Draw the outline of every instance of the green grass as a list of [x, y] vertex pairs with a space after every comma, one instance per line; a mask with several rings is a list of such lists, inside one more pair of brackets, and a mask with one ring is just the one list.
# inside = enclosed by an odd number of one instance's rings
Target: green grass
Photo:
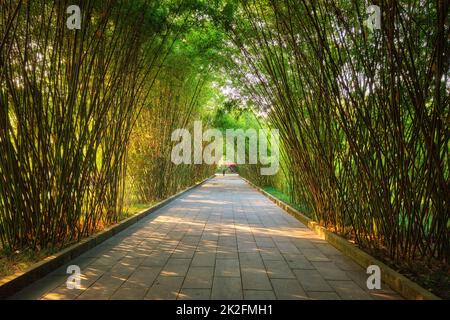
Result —
[[288, 195], [277, 189], [271, 186], [268, 186], [261, 188], [265, 191], [280, 200], [286, 203], [299, 211], [309, 217], [311, 217], [311, 210], [308, 206], [307, 204], [303, 203], [301, 204], [293, 203]]
[[293, 205], [290, 200], [290, 197], [286, 194], [273, 187], [267, 186], [262, 189], [265, 191], [282, 201], [291, 205]]
[[152, 204], [137, 203], [138, 204], [132, 204], [124, 208], [122, 215], [123, 218], [127, 218], [132, 216], [133, 215], [150, 207], [151, 207]]

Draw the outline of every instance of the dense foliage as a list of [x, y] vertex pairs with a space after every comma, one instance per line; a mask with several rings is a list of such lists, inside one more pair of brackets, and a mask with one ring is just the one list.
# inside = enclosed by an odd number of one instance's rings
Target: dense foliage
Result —
[[419, 5], [418, 1], [380, 1], [382, 16], [382, 29], [370, 31], [367, 26], [364, 1], [272, 1], [243, 1], [237, 9], [235, 20], [225, 20], [224, 24], [228, 25], [235, 45], [240, 49], [240, 55], [234, 59], [237, 82], [244, 86], [244, 92], [253, 99], [259, 111], [267, 112], [269, 124], [280, 129], [287, 169], [286, 185], [295, 204], [304, 202], [312, 209], [314, 218], [322, 224], [356, 240], [359, 245], [396, 261], [413, 261], [418, 258], [450, 260], [449, 153], [449, 37], [448, 2], [427, 1]]
[[216, 166], [187, 164], [176, 165], [171, 162], [171, 133], [178, 128], [192, 129], [195, 120], [202, 120], [205, 128], [279, 129], [281, 141], [280, 169], [275, 176], [260, 176], [260, 165], [239, 165], [239, 173], [259, 185], [287, 194], [291, 202], [326, 227], [357, 242], [359, 246], [388, 261], [412, 263], [418, 261], [448, 263], [450, 256], [449, 154], [450, 144], [449, 1], [373, 1], [381, 8], [381, 29], [372, 31], [367, 26], [366, 0], [227, 0], [132, 0], [79, 0], [82, 16], [81, 30], [70, 30], [66, 27], [67, 7], [78, 1], [0, 1], [0, 245], [7, 250], [59, 247], [80, 239], [120, 219], [124, 204], [149, 203], [162, 199], [212, 174]]

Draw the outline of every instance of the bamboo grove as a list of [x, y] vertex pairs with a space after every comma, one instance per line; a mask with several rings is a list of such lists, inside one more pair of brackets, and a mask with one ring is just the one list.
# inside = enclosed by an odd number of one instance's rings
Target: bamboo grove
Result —
[[[204, 103], [207, 97], [204, 93], [204, 87], [208, 80], [208, 74], [197, 74], [194, 60], [172, 52], [154, 85], [150, 94], [148, 107], [144, 107], [133, 131], [129, 145], [128, 157], [129, 171], [128, 176], [130, 195], [136, 197], [130, 202], [147, 203], [166, 198], [178, 191], [191, 185], [194, 181], [198, 181], [214, 173], [214, 168], [206, 165], [198, 165], [194, 166], [184, 164], [176, 165], [171, 162], [172, 143], [171, 138], [172, 132], [178, 128], [186, 128], [192, 125], [191, 118], [202, 119], [200, 103]], [[208, 68], [203, 61], [199, 61], [200, 67]]]
[[[68, 0], [0, 0], [0, 244], [3, 250], [58, 248], [81, 239], [123, 218], [124, 205], [131, 203], [151, 203], [165, 198], [213, 174], [217, 167], [205, 165], [174, 165], [170, 160], [172, 147], [171, 134], [176, 128], [191, 128], [194, 120], [202, 120], [205, 127], [279, 129], [281, 142], [280, 170], [273, 176], [260, 176], [259, 166], [239, 166], [240, 173], [257, 184], [283, 191], [291, 201], [324, 226], [352, 240], [372, 254], [394, 262], [435, 261], [448, 263], [450, 257], [449, 154], [450, 145], [449, 2], [442, 0], [373, 0], [381, 8], [381, 29], [371, 30], [367, 23], [366, 0], [132, 0], [78, 0], [82, 15], [81, 30], [69, 30], [66, 26]], [[239, 94], [226, 94], [223, 86], [230, 83]]]
[[270, 0], [265, 1], [244, 1], [240, 11], [241, 23], [225, 19], [233, 41], [240, 51], [241, 56], [234, 59], [237, 68], [236, 76], [246, 88], [246, 94], [256, 101], [260, 111], [266, 111], [271, 125], [279, 129], [285, 156], [286, 174], [282, 183], [295, 203], [306, 203], [311, 209], [313, 218], [336, 232], [354, 240], [373, 254], [396, 261], [409, 262], [419, 259], [448, 261], [450, 257], [449, 153], [449, 38], [448, 1], [377, 1], [382, 13], [382, 29], [370, 31], [366, 24], [365, 1], [338, 1]]
[[[81, 2], [82, 21], [80, 30], [69, 30], [66, 25], [68, 1], [1, 1], [1, 45], [0, 64], [1, 68], [0, 115], [0, 243], [4, 250], [29, 249], [36, 250], [51, 247], [59, 247], [82, 238], [120, 219], [127, 190], [127, 162], [129, 155], [133, 164], [134, 157], [127, 152], [130, 136], [136, 141], [137, 131], [133, 132], [136, 122], [144, 126], [147, 118], [163, 116], [154, 120], [158, 130], [170, 130], [162, 121], [164, 117], [181, 119], [185, 107], [180, 111], [175, 104], [170, 110], [164, 110], [165, 106], [173, 102], [178, 93], [173, 91], [164, 105], [154, 103], [155, 93], [149, 94], [156, 82], [157, 95], [166, 94], [171, 84], [170, 79], [163, 80], [159, 73], [175, 42], [191, 22], [190, 7], [183, 2], [91, 0]], [[179, 168], [177, 175], [162, 174], [161, 180], [172, 185], [167, 191], [152, 195], [151, 199], [159, 199], [193, 183], [208, 174], [207, 170], [195, 168]], [[150, 172], [154, 164], [161, 165], [161, 158], [151, 158], [155, 163], [141, 169]], [[196, 104], [197, 96], [187, 90], [183, 100], [191, 93], [192, 104]], [[128, 174], [132, 178], [143, 172], [137, 171]], [[145, 193], [147, 201], [154, 189]], [[160, 138], [155, 130], [153, 139]], [[184, 76], [174, 73], [173, 78]], [[152, 185], [153, 181], [149, 180], [145, 184]], [[196, 172], [188, 176], [185, 172]], [[179, 176], [184, 180], [178, 184]]]

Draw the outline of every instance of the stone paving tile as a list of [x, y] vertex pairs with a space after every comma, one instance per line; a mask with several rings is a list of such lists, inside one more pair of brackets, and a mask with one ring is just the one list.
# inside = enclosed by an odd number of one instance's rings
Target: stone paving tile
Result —
[[260, 290], [244, 290], [244, 300], [276, 300], [276, 297], [273, 291], [269, 290], [262, 291]]
[[161, 275], [168, 276], [186, 276], [191, 260], [190, 259], [186, 259], [170, 258], [167, 263], [163, 268], [161, 271]]
[[214, 254], [217, 250], [217, 240], [201, 239], [197, 247], [197, 252], [214, 252]]
[[297, 281], [289, 279], [271, 279], [272, 284], [276, 295], [278, 299], [286, 300], [290, 300], [307, 299], [307, 295], [303, 289]]
[[282, 255], [278, 249], [270, 248], [272, 249], [261, 249], [260, 252], [261, 256], [264, 261], [276, 260], [283, 261], [284, 259]]
[[306, 257], [300, 254], [295, 254], [285, 253], [287, 254], [283, 254], [288, 264], [291, 269], [315, 269], [315, 268], [311, 263], [310, 261], [306, 259]]
[[242, 284], [244, 289], [261, 290], [272, 290], [271, 284], [268, 276], [264, 267], [256, 268], [248, 267], [244, 267], [246, 268], [241, 268]]
[[110, 272], [113, 274], [115, 274], [124, 276], [128, 277], [129, 276], [136, 270], [137, 266], [132, 264], [129, 264], [125, 262], [120, 261], [112, 267], [109, 271]]
[[[12, 298], [19, 299], [259, 299], [263, 300], [278, 299], [401, 299], [399, 295], [383, 284], [382, 290], [368, 290], [365, 284], [367, 276], [364, 270], [312, 231], [249, 186], [236, 175], [219, 176], [169, 203], [128, 228], [21, 291]], [[70, 290], [65, 286], [67, 265], [78, 264], [82, 272], [80, 289]]]
[[312, 262], [313, 266], [317, 269], [324, 279], [329, 280], [350, 280], [345, 271], [343, 271], [337, 267], [334, 263], [330, 261], [331, 262]]
[[182, 244], [193, 245], [197, 246], [201, 238], [201, 236], [197, 236], [187, 235], [183, 237], [181, 241]]
[[191, 265], [194, 266], [200, 267], [201, 266], [206, 267], [204, 266], [211, 267], [215, 265], [216, 255], [216, 253], [214, 252], [201, 252], [197, 251], [194, 256]]
[[194, 256], [195, 252], [195, 248], [185, 247], [177, 247], [173, 253], [172, 254], [171, 258], [190, 259]]
[[275, 243], [281, 253], [294, 254], [300, 254], [300, 252], [298, 248], [293, 244], [289, 241], [280, 241]]
[[227, 229], [224, 233], [226, 235], [220, 235], [218, 240], [218, 244], [219, 246], [230, 247], [236, 247], [237, 245], [237, 240], [235, 236], [229, 235], [227, 234], [232, 231]]
[[232, 259], [236, 260], [240, 258], [239, 257], [237, 250], [236, 252], [228, 252], [220, 251], [218, 250], [216, 254], [216, 259]]
[[297, 269], [293, 271], [303, 288], [307, 291], [334, 291], [317, 270], [303, 270]]
[[265, 264], [268, 275], [271, 278], [286, 278], [295, 279], [295, 277], [286, 261], [272, 260], [267, 260], [269, 261], [265, 261]]
[[341, 256], [342, 254], [340, 251], [331, 245], [327, 243], [318, 243], [314, 245], [317, 248], [328, 257], [337, 256]]
[[111, 267], [117, 263], [120, 259], [120, 258], [112, 256], [108, 256], [104, 255], [106, 256], [102, 256], [93, 261], [90, 265], [93, 266], [107, 266]]
[[311, 292], [307, 292], [307, 294], [311, 299], [318, 300], [342, 300], [336, 292], [313, 292], [309, 291]]
[[214, 271], [214, 267], [193, 267], [191, 266], [187, 274], [183, 284], [183, 288], [197, 289], [208, 288], [212, 288], [212, 283]]
[[213, 286], [211, 295], [211, 299], [216, 300], [243, 300], [243, 294], [241, 282], [241, 278], [223, 277], [215, 277], [213, 281]]
[[122, 286], [112, 295], [111, 300], [142, 300], [144, 297], [146, 293], [147, 289], [142, 287], [138, 287], [132, 286], [130, 287], [126, 286]]
[[168, 241], [163, 241], [158, 245], [157, 250], [162, 251], [173, 252], [176, 248], [178, 246], [179, 242], [178, 240], [166, 240]]
[[293, 244], [299, 249], [301, 250], [304, 249], [314, 249], [316, 248], [312, 242], [309, 239], [305, 238], [297, 238], [292, 240]]
[[114, 274], [106, 273], [98, 280], [91, 286], [85, 290], [82, 294], [77, 297], [77, 299], [86, 300], [102, 300], [109, 299], [114, 293], [122, 284], [126, 279], [126, 278]]
[[239, 254], [240, 252], [244, 253], [246, 252], [250, 253], [254, 252], [258, 252], [258, 249], [255, 242], [244, 242], [246, 243], [239, 244], [238, 246], [238, 250]]
[[82, 289], [84, 290], [88, 288], [93, 284], [106, 273], [108, 272], [109, 268], [100, 267], [96, 266], [89, 266], [88, 268], [84, 269], [81, 270], [81, 279], [80, 284]]
[[319, 262], [327, 262], [331, 260], [325, 256], [319, 249], [301, 249], [301, 253], [310, 261]]
[[211, 294], [211, 290], [209, 289], [195, 289], [183, 288], [178, 295], [177, 299], [180, 300], [206, 300], [210, 299]]
[[216, 259], [215, 270], [215, 276], [218, 277], [240, 277], [240, 269], [239, 260], [237, 259]]
[[272, 239], [269, 237], [255, 237], [255, 241], [256, 241], [258, 247], [261, 248], [275, 248], [276, 246]]
[[221, 249], [223, 248], [219, 248], [217, 249], [216, 258], [219, 259], [238, 259], [238, 254], [237, 249], [233, 251], [227, 250]]
[[124, 261], [131, 265], [138, 265], [142, 263], [151, 253], [155, 251], [156, 250], [146, 248], [142, 248], [138, 247], [135, 251], [128, 252], [120, 261]]
[[[355, 262], [349, 258], [343, 255], [334, 255], [333, 258], [334, 263], [342, 270], [347, 271], [355, 271], [359, 273], [363, 270], [361, 266], [360, 266]], [[365, 273], [363, 271], [364, 276], [366, 277]]]
[[49, 292], [45, 294], [40, 298], [43, 300], [72, 300], [77, 298], [84, 291], [77, 289], [68, 289], [66, 285], [64, 284]]
[[172, 253], [168, 252], [160, 251], [162, 252], [155, 252], [151, 253], [148, 257], [144, 259], [141, 265], [143, 266], [154, 267], [163, 267], [167, 262]]
[[173, 300], [177, 299], [178, 294], [180, 290], [184, 277], [170, 276], [162, 276], [162, 275], [157, 278], [152, 286], [148, 291], [144, 299], [149, 300]]
[[258, 268], [264, 270], [265, 270], [264, 264], [262, 259], [259, 253], [257, 252], [252, 252], [250, 253], [246, 252], [243, 252], [239, 253], [239, 259], [241, 268]]
[[351, 281], [328, 281], [328, 282], [331, 286], [338, 294], [342, 299], [349, 300], [371, 300], [372, 298], [368, 293], [360, 288], [355, 282]]
[[219, 233], [217, 232], [212, 232], [204, 231], [204, 232], [201, 237], [200, 243], [199, 244], [203, 241], [211, 241], [216, 242], [216, 246], [218, 241]]
[[152, 285], [154, 281], [158, 276], [160, 272], [161, 268], [159, 267], [151, 267], [139, 266], [134, 272], [126, 281], [127, 286], [138, 286], [146, 288], [148, 288]]

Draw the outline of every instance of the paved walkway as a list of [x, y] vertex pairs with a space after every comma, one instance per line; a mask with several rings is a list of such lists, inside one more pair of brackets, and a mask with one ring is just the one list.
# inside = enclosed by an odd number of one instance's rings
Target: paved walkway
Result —
[[69, 263], [79, 265], [82, 273], [81, 289], [67, 289], [65, 282], [67, 278], [66, 265], [26, 288], [13, 297], [20, 299], [400, 299], [398, 295], [384, 285], [381, 290], [367, 290], [366, 285], [367, 276], [365, 271], [299, 222], [236, 176], [217, 177], [196, 188], [122, 232]]

